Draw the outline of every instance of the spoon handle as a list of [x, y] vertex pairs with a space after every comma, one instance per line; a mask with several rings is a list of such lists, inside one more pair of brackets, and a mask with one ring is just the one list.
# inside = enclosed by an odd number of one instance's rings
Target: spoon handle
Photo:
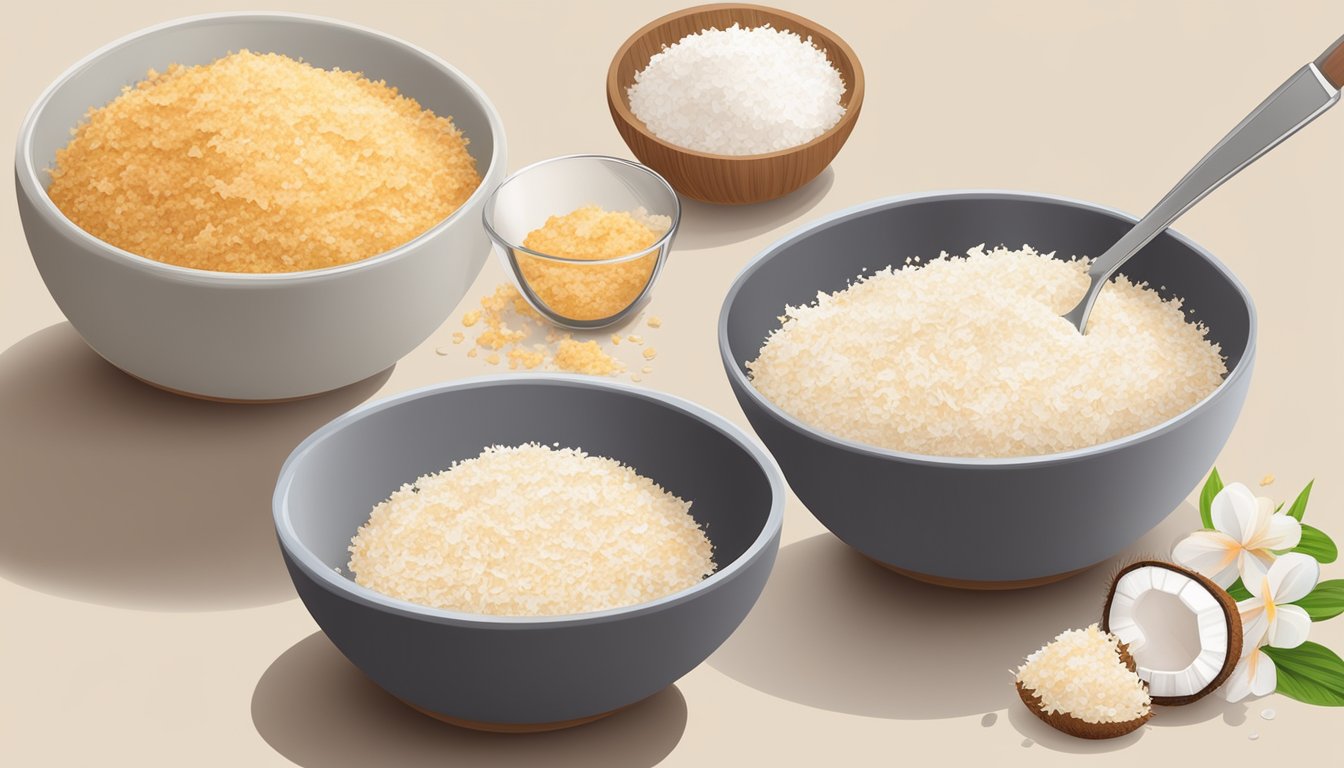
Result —
[[1187, 210], [1228, 179], [1321, 114], [1340, 98], [1340, 90], [1332, 76], [1344, 81], [1344, 37], [1319, 58], [1332, 74], [1328, 77], [1316, 62], [1307, 64], [1288, 79], [1201, 159], [1150, 212], [1094, 262], [1088, 270], [1092, 285], [1081, 303], [1065, 316], [1083, 332], [1097, 294], [1119, 267]]
[[1315, 60], [1314, 64], [1335, 89], [1344, 89], [1344, 36], [1341, 36], [1333, 45], [1328, 48]]

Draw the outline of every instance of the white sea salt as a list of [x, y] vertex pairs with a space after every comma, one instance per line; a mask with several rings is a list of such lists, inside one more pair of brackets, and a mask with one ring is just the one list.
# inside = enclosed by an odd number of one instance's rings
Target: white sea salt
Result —
[[837, 124], [846, 110], [839, 102], [846, 89], [840, 73], [809, 37], [771, 27], [743, 28], [736, 24], [724, 30], [713, 28], [687, 36], [652, 57], [628, 91], [631, 110], [659, 139], [694, 150], [723, 155], [751, 155], [778, 151], [810, 142]]

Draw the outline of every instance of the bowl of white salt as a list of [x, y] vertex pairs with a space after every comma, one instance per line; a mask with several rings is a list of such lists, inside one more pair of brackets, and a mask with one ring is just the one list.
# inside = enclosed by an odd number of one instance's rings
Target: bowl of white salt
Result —
[[781, 197], [811, 181], [830, 164], [852, 132], [864, 99], [864, 73], [855, 52], [838, 35], [815, 22], [779, 9], [747, 4], [715, 4], [684, 9], [656, 19], [633, 34], [615, 53], [607, 75], [607, 100], [615, 125], [638, 160], [663, 175], [679, 193], [707, 203], [749, 204]]
[[597, 720], [662, 691], [707, 658], [742, 622], [764, 586], [778, 550], [784, 498], [783, 477], [766, 451], [732, 423], [692, 403], [653, 391], [581, 376], [514, 374], [439, 384], [362, 406], [321, 428], [296, 448], [281, 470], [272, 506], [283, 557], [300, 598], [333, 645], [379, 686], [422, 713], [459, 726], [496, 731], [553, 731]]
[[1133, 217], [1079, 200], [1016, 192], [970, 191], [911, 195], [872, 202], [834, 214], [779, 241], [757, 256], [735, 280], [720, 313], [719, 344], [728, 379], [748, 419], [780, 464], [795, 495], [840, 539], [882, 565], [926, 581], [970, 588], [1016, 588], [1054, 581], [1102, 562], [1136, 541], [1176, 508], [1207, 471], [1231, 432], [1245, 398], [1255, 357], [1256, 315], [1246, 288], [1206, 250], [1172, 230], [1157, 237], [1102, 291], [1085, 337], [1062, 316], [1088, 288], [1087, 259], [1101, 253], [1133, 225]]

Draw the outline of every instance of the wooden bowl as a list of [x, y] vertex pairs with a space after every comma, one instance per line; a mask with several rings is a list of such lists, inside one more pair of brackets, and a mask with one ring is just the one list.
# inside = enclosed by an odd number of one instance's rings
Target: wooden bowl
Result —
[[[852, 49], [833, 32], [811, 21], [781, 10], [750, 4], [710, 4], [677, 11], [653, 21], [633, 34], [615, 54], [607, 76], [607, 101], [616, 126], [635, 157], [664, 176], [678, 192], [695, 199], [716, 204], [749, 204], [781, 197], [811, 181], [829, 165], [851, 133], [860, 111], [864, 94], [864, 79], [861, 66]], [[840, 100], [846, 111], [838, 123], [824, 134], [805, 144], [766, 154], [733, 156], [705, 153], [671, 144], [657, 137], [631, 112], [627, 89], [633, 84], [635, 73], [645, 67], [653, 55], [686, 36], [713, 27], [723, 29], [737, 23], [748, 28], [766, 25], [796, 33], [821, 48], [842, 76], [846, 89]]]

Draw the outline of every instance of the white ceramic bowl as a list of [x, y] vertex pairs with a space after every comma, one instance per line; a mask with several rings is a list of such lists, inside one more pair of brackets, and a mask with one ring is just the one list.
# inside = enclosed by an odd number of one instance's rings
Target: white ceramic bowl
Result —
[[[483, 202], [506, 174], [505, 139], [500, 118], [482, 90], [439, 57], [400, 40], [356, 26], [310, 16], [247, 13], [193, 17], [150, 28], [114, 42], [76, 64], [47, 88], [28, 113], [19, 135], [15, 163], [17, 199], [30, 250], [49, 291], [76, 330], [96, 352], [126, 372], [161, 387], [193, 395], [230, 400], [270, 400], [303, 397], [348, 385], [385, 370], [430, 335], [453, 310], [483, 265], [491, 247], [480, 222]], [[449, 115], [466, 136], [483, 179], [481, 186], [457, 211], [415, 239], [395, 249], [361, 261], [327, 269], [277, 274], [241, 274], [188, 269], [137, 256], [94, 238], [66, 218], [46, 195], [47, 170], [86, 111], [112, 100], [123, 86], [142, 80], [149, 68], [203, 64], [240, 48], [285, 54], [323, 68], [338, 67], [388, 82], [440, 115]]]

